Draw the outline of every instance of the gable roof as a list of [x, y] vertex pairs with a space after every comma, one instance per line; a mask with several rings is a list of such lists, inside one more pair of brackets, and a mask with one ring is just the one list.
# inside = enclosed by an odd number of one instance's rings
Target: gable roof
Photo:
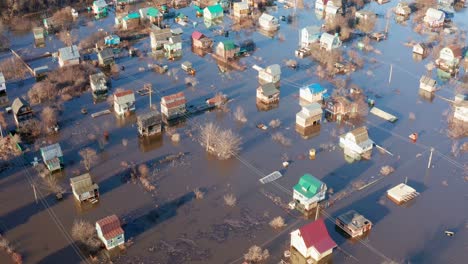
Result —
[[461, 58], [462, 56], [462, 50], [461, 46], [457, 45], [452, 45], [454, 44], [447, 46], [446, 48], [450, 49], [452, 52], [455, 58]]
[[368, 140], [369, 140], [368, 132], [366, 127], [363, 126], [355, 129], [349, 132], [350, 133], [355, 137], [356, 142], [354, 143], [359, 144], [360, 144]]
[[213, 5], [206, 7], [207, 9], [211, 14], [216, 13], [223, 13], [224, 11], [220, 4], [216, 4], [214, 5]]
[[354, 210], [351, 210], [339, 216], [338, 219], [346, 225], [350, 226], [354, 229], [358, 229], [361, 228], [367, 224], [371, 222], [362, 215], [358, 213]]
[[430, 86], [435, 86], [436, 84], [436, 80], [433, 79], [425, 75], [420, 78], [420, 83], [423, 83]]
[[308, 198], [311, 198], [315, 196], [319, 191], [323, 183], [319, 180], [310, 174], [304, 174], [299, 180], [298, 184], [297, 184], [293, 187], [295, 191], [299, 192], [299, 193]]
[[301, 236], [307, 248], [314, 247], [319, 253], [323, 253], [338, 246], [336, 245], [337, 244], [333, 241], [328, 232], [323, 219], [321, 218], [304, 226], [299, 229]]
[[320, 42], [323, 43], [328, 44], [326, 45], [332, 46], [333, 42], [338, 36], [337, 34], [333, 35], [326, 32], [325, 32], [321, 35], [320, 40]]
[[227, 51], [236, 49], [236, 44], [231, 40], [225, 40], [227, 41], [223, 41], [220, 43], [224, 46], [224, 50]]
[[159, 10], [153, 7], [149, 7], [146, 12], [146, 15], [152, 17], [158, 17], [160, 15]]
[[260, 86], [261, 91], [263, 95], [268, 97], [279, 93], [280, 92], [276, 87], [274, 84], [270, 83], [266, 83], [266, 84]]
[[272, 75], [280, 75], [281, 73], [281, 68], [279, 64], [274, 64], [272, 65], [271, 65], [267, 67], [266, 66], [265, 72], [266, 72]]
[[192, 39], [199, 40], [200, 40], [200, 39], [205, 37], [205, 35], [198, 31], [194, 31], [192, 34]]
[[316, 26], [309, 26], [305, 27], [301, 30], [306, 32], [310, 35], [320, 34], [320, 29], [321, 31], [320, 27]]
[[313, 94], [323, 93], [326, 92], [326, 89], [321, 86], [321, 85], [317, 83], [312, 83], [314, 84], [311, 84], [305, 87], [307, 89]]
[[58, 50], [59, 56], [59, 57], [62, 61], [66, 61], [80, 58], [80, 54], [79, 53], [78, 48], [75, 44], [71, 46], [61, 48]]
[[95, 189], [98, 189], [98, 185], [94, 183], [93, 185], [93, 182], [89, 173], [84, 174], [76, 177], [70, 178], [71, 185], [73, 190], [78, 194], [83, 194], [83, 193], [91, 191]]
[[161, 98], [161, 104], [166, 106], [168, 108], [178, 107], [186, 104], [186, 101], [185, 96], [183, 92], [179, 92], [179, 93], [168, 95]]
[[54, 158], [58, 158], [63, 157], [63, 154], [59, 143], [57, 143], [41, 148], [40, 151], [44, 160], [45, 162]]
[[155, 110], [151, 110], [147, 112], [137, 116], [137, 122], [138, 126], [145, 127], [161, 123], [161, 115], [159, 111]]
[[166, 28], [162, 29], [157, 29], [152, 31], [151, 33], [156, 41], [167, 41], [172, 35], [170, 28]]
[[104, 60], [110, 58], [114, 58], [114, 55], [113, 50], [109, 48], [106, 48], [98, 52], [98, 56], [99, 56]]
[[132, 13], [130, 13], [122, 19], [127, 21], [129, 20], [134, 19], [140, 19], [140, 14], [136, 12]]
[[131, 103], [135, 102], [135, 96], [133, 91], [131, 90], [125, 90], [127, 91], [119, 92], [114, 94], [114, 102], [115, 102], [120, 105], [124, 104]]
[[115, 215], [108, 216], [104, 218], [97, 221], [96, 223], [100, 228], [102, 232], [103, 237], [107, 240], [109, 240], [116, 237], [117, 236], [124, 234], [124, 232], [121, 226], [120, 221], [116, 215], [114, 214]]
[[17, 115], [20, 109], [24, 106], [29, 106], [29, 104], [21, 98], [20, 97], [16, 97], [12, 104], [12, 110], [15, 115]]

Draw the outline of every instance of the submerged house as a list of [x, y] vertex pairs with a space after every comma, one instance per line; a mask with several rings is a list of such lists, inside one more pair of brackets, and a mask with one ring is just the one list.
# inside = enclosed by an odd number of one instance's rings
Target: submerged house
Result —
[[326, 32], [323, 32], [320, 38], [320, 46], [321, 48], [327, 50], [325, 51], [330, 51], [337, 48], [341, 47], [342, 43], [339, 37], [338, 33], [336, 33], [333, 35]]
[[93, 2], [92, 8], [94, 15], [101, 16], [107, 16], [107, 4], [105, 0], [97, 0]]
[[326, 102], [325, 110], [328, 114], [329, 115], [338, 120], [341, 120], [346, 117], [354, 111], [354, 104], [350, 100], [343, 96], [336, 96]]
[[137, 116], [137, 123], [138, 131], [140, 136], [150, 136], [160, 134], [162, 130], [162, 124], [161, 113], [160, 113], [156, 110], [152, 110]]
[[151, 45], [152, 50], [158, 50], [163, 49], [164, 45], [165, 44], [169, 42], [169, 38], [173, 35], [172, 34], [169, 28], [160, 29], [158, 28], [156, 29], [151, 31], [150, 35], [150, 39]]
[[316, 178], [310, 174], [304, 174], [299, 180], [299, 181], [293, 188], [293, 199], [296, 204], [296, 208], [301, 209], [305, 211], [308, 211], [316, 207], [319, 202], [325, 199], [327, 188], [326, 184]]
[[36, 47], [37, 46], [41, 46], [45, 45], [45, 41], [44, 30], [42, 27], [34, 27], [32, 31], [33, 31], [33, 33]]
[[430, 93], [433, 93], [436, 89], [436, 84], [437, 84], [436, 80], [433, 79], [425, 75], [420, 78], [420, 85], [419, 87], [420, 89]]
[[13, 102], [12, 105], [12, 109], [14, 117], [14, 119], [18, 127], [19, 127], [24, 123], [32, 119], [33, 117], [33, 112], [31, 106], [25, 101], [21, 98], [17, 97]]
[[468, 122], [468, 101], [464, 100], [465, 101], [458, 102], [454, 104], [454, 118], [463, 122]]
[[278, 18], [266, 13], [264, 13], [258, 18], [259, 26], [263, 29], [269, 31], [274, 31], [278, 30], [280, 26]]
[[410, 8], [408, 3], [404, 2], [399, 2], [395, 8], [394, 9], [394, 13], [397, 15], [401, 16], [405, 16], [405, 17], [410, 15], [411, 13], [411, 8]]
[[425, 56], [428, 52], [428, 48], [426, 44], [422, 43], [418, 43], [413, 46], [413, 53], [418, 55]]
[[309, 26], [302, 29], [301, 28], [300, 39], [300, 46], [301, 48], [305, 48], [309, 47], [310, 44], [319, 42], [320, 41], [321, 33], [320, 27], [316, 26]]
[[104, 244], [107, 250], [109, 250], [118, 246], [124, 244], [125, 240], [124, 235], [124, 231], [121, 226], [119, 218], [115, 215], [111, 215], [97, 221], [95, 226], [97, 233], [98, 237]]
[[108, 66], [109, 66], [114, 63], [114, 54], [112, 49], [110, 48], [104, 48], [97, 53], [99, 66], [103, 67]]
[[40, 150], [43, 161], [48, 170], [51, 172], [58, 170], [62, 168], [61, 164], [63, 164], [63, 154], [59, 143], [57, 143], [41, 148]]
[[280, 90], [276, 88], [276, 86], [272, 83], [268, 83], [261, 85], [257, 88], [256, 95], [257, 101], [259, 101], [266, 105], [271, 104], [278, 103], [280, 98]]
[[361, 236], [372, 228], [372, 222], [366, 218], [362, 215], [353, 210], [351, 210], [341, 215], [336, 218], [336, 225], [345, 232], [351, 237], [353, 238]]
[[159, 22], [163, 19], [163, 15], [157, 8], [153, 7], [145, 7], [147, 8], [143, 8], [139, 9], [139, 13], [142, 20], [146, 20], [151, 22], [152, 23]]
[[124, 30], [128, 30], [137, 28], [139, 26], [140, 22], [140, 14], [138, 13], [131, 13], [126, 16], [122, 18], [122, 27]]
[[233, 5], [233, 14], [235, 18], [245, 18], [249, 16], [250, 14], [250, 10], [249, 6], [247, 2], [235, 2]]
[[115, 45], [119, 45], [120, 43], [120, 37], [118, 35], [112, 34], [113, 35], [106, 36], [104, 39], [105, 46], [106, 45], [110, 46]]
[[122, 115], [128, 114], [135, 111], [135, 97], [134, 92], [130, 90], [125, 90], [127, 91], [119, 92], [114, 94], [114, 110], [116, 114], [121, 116]]
[[397, 204], [402, 204], [407, 202], [417, 197], [419, 194], [415, 189], [404, 183], [401, 183], [396, 186], [392, 188], [387, 191], [387, 197], [392, 201]]
[[222, 58], [226, 60], [234, 59], [240, 51], [240, 47], [237, 45], [231, 40], [226, 40], [226, 41], [219, 42], [216, 48], [216, 54]]
[[217, 20], [222, 19], [224, 15], [224, 11], [221, 5], [217, 4], [215, 4], [204, 8], [203, 11], [203, 16], [205, 20]]
[[58, 60], [60, 67], [68, 66], [73, 65], [78, 65], [80, 62], [80, 54], [76, 45], [72, 45], [72, 46], [61, 48], [58, 51]]
[[425, 15], [424, 20], [423, 18], [424, 23], [430, 27], [436, 28], [437, 27], [441, 27], [444, 25], [445, 17], [445, 13], [439, 10], [432, 8], [428, 8]]
[[344, 150], [345, 155], [349, 156], [356, 159], [360, 159], [362, 157], [366, 158], [370, 158], [371, 153], [373, 148], [373, 141], [369, 138], [368, 133], [366, 127], [359, 127], [345, 134], [341, 135], [339, 140], [339, 144]]
[[277, 84], [280, 82], [281, 72], [281, 68], [279, 64], [274, 64], [258, 71], [258, 79], [261, 84], [266, 83], [270, 83]]
[[167, 42], [165, 43], [164, 43], [163, 47], [168, 56], [171, 57], [175, 56], [177, 57], [182, 56], [182, 40], [180, 36], [175, 36], [173, 35], [169, 37]]
[[186, 101], [185, 96], [183, 92], [178, 93], [162, 97], [161, 100], [161, 112], [164, 117], [168, 120], [177, 118], [182, 116], [185, 115], [186, 111]]
[[88, 173], [81, 175], [76, 177], [70, 178], [70, 181], [73, 194], [75, 197], [80, 203], [84, 201], [89, 200], [93, 202], [99, 198], [99, 188], [97, 184], [93, 182], [90, 174]]
[[109, 89], [110, 83], [104, 73], [100, 72], [89, 76], [91, 77], [90, 78], [90, 84], [93, 96], [94, 97], [104, 97], [106, 96]]
[[[320, 260], [329, 255], [332, 254], [333, 250], [337, 245], [330, 236], [327, 229], [323, 219], [320, 218], [296, 230], [291, 233], [291, 251], [295, 251], [299, 252], [301, 256], [305, 259], [307, 263], [316, 263]], [[291, 256], [292, 263], [306, 263], [301, 261], [293, 259], [294, 255]]]
[[191, 36], [192, 38], [192, 43], [194, 48], [206, 49], [210, 49], [212, 46], [213, 45], [213, 41], [209, 38], [200, 32], [198, 31], [194, 31]]
[[296, 114], [296, 126], [303, 131], [307, 128], [320, 125], [322, 120], [323, 111], [320, 104], [319, 104], [315, 102], [310, 104], [309, 104], [302, 107], [301, 111]]
[[460, 46], [456, 45], [450, 45], [440, 50], [439, 54], [439, 58], [436, 61], [436, 65], [440, 67], [441, 69], [449, 71], [454, 71], [457, 69], [462, 58], [462, 49]]
[[301, 100], [306, 102], [308, 103], [319, 102], [321, 103], [326, 96], [326, 94], [327, 90], [317, 83], [314, 83], [300, 88], [299, 94]]

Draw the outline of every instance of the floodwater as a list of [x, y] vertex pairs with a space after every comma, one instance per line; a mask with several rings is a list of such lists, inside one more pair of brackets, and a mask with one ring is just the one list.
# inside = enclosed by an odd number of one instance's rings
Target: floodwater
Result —
[[[221, 72], [210, 55], [199, 57], [191, 52], [190, 43], [191, 26], [183, 27], [184, 52], [182, 60], [164, 63], [169, 65], [171, 76], [138, 69], [156, 61], [150, 57], [117, 59], [117, 64], [125, 66], [125, 71], [112, 81], [112, 88], [141, 89], [145, 83], [151, 83], [156, 90], [153, 102], [159, 103], [159, 96], [184, 91], [189, 101], [208, 97], [221, 91], [234, 100], [228, 104], [231, 112], [214, 111], [196, 116], [175, 128], [181, 135], [180, 143], [173, 143], [168, 135], [148, 143], [138, 141], [134, 119], [120, 120], [112, 114], [95, 118], [80, 113], [81, 107], [86, 106], [89, 114], [108, 108], [107, 102], [93, 104], [90, 92], [64, 104], [64, 111], [60, 117], [60, 132], [58, 136], [41, 139], [37, 146], [60, 141], [65, 157], [65, 167], [62, 185], [68, 190], [64, 200], [58, 202], [44, 189], [29, 162], [40, 155], [37, 147], [31, 146], [23, 158], [14, 159], [15, 167], [0, 173], [0, 230], [23, 256], [25, 263], [77, 263], [84, 262], [71, 244], [70, 231], [74, 219], [81, 218], [93, 222], [112, 213], [124, 218], [126, 237], [134, 242], [125, 252], [114, 257], [114, 263], [241, 263], [243, 255], [253, 243], [269, 249], [271, 256], [267, 263], [277, 263], [289, 245], [289, 232], [309, 222], [283, 210], [263, 194], [277, 196], [287, 203], [292, 199], [289, 191], [303, 173], [310, 173], [324, 181], [335, 194], [346, 190], [356, 180], [368, 181], [377, 178], [381, 167], [389, 164], [397, 171], [370, 187], [353, 193], [325, 210], [332, 218], [350, 209], [357, 210], [373, 222], [374, 226], [369, 235], [360, 242], [347, 240], [335, 231], [333, 221], [326, 221], [329, 233], [341, 248], [333, 252], [332, 263], [380, 263], [390, 260], [415, 263], [464, 263], [468, 243], [468, 184], [464, 178], [467, 155], [455, 157], [450, 153], [453, 140], [446, 135], [448, 102], [436, 98], [432, 103], [418, 96], [419, 77], [426, 72], [424, 65], [430, 62], [430, 58], [417, 62], [412, 59], [411, 50], [402, 44], [410, 39], [419, 40], [423, 38], [412, 31], [412, 21], [403, 26], [390, 19], [390, 34], [388, 40], [373, 44], [383, 55], [369, 53], [364, 55], [378, 61], [350, 75], [351, 81], [378, 97], [375, 104], [397, 116], [399, 120], [394, 125], [369, 114], [365, 123], [373, 140], [393, 153], [384, 155], [375, 150], [371, 160], [347, 164], [338, 145], [338, 135], [353, 128], [345, 124], [323, 123], [319, 135], [304, 140], [294, 129], [295, 115], [299, 110], [298, 89], [302, 85], [320, 81], [331, 92], [333, 85], [322, 82], [313, 74], [315, 63], [308, 59], [299, 60], [299, 70], [293, 70], [285, 66], [284, 61], [293, 57], [298, 40], [299, 29], [305, 26], [321, 24], [311, 9], [279, 9], [274, 15], [286, 15], [296, 12], [298, 22], [291, 24], [282, 23], [278, 34], [273, 39], [252, 31], [231, 32], [230, 37], [238, 41], [253, 39], [258, 47], [252, 56], [240, 59], [248, 68], [243, 72], [233, 71]], [[224, 128], [231, 128], [242, 136], [241, 160], [218, 161], [206, 154], [204, 150], [189, 134], [196, 134], [196, 126], [212, 120]], [[91, 170], [94, 180], [100, 185], [101, 201], [92, 208], [81, 208], [73, 201], [68, 178], [85, 171], [79, 162], [78, 150], [89, 146], [98, 150], [99, 162]], [[265, 67], [275, 63], [282, 64], [281, 98], [279, 107], [266, 112], [256, 110], [255, 95], [257, 72], [250, 67], [255, 64]], [[138, 164], [145, 163], [155, 172], [151, 179], [157, 189], [152, 193], [146, 192], [141, 185], [132, 182], [121, 166], [122, 161]], [[397, 206], [385, 198], [385, 191], [406, 179], [421, 195], [406, 206]], [[11, 34], [13, 49], [36, 54], [55, 50], [63, 45], [52, 36], [44, 49], [34, 49], [32, 34], [19, 35]], [[110, 30], [114, 17], [110, 17], [74, 29], [81, 38], [100, 28]], [[188, 88], [183, 80], [188, 76], [180, 69], [180, 62], [190, 60], [197, 72], [198, 85]], [[193, 21], [198, 21], [197, 29], [219, 42], [225, 36], [215, 36], [216, 26], [208, 31], [191, 7], [180, 10]], [[31, 78], [22, 84], [8, 83], [9, 100], [22, 95], [35, 83]], [[276, 181], [279, 185], [259, 183], [259, 178], [281, 168], [284, 176]], [[275, 216], [284, 216], [288, 227], [276, 232], [267, 224]], [[273, 132], [280, 132], [293, 141], [291, 147], [283, 146], [270, 139]], [[281, 127], [262, 131], [254, 127], [258, 122], [266, 123], [277, 118], [281, 120]], [[454, 21], [460, 28], [467, 28], [468, 12], [464, 9], [455, 14]], [[248, 120], [246, 124], [237, 124], [232, 113], [239, 105], [244, 109]], [[183, 151], [185, 155], [179, 162], [159, 164], [160, 159]], [[367, 7], [384, 16], [387, 9], [397, 4], [393, 2], [382, 6], [372, 3]], [[148, 97], [137, 96], [137, 113], [145, 112], [149, 104]], [[237, 206], [232, 208], [224, 205], [223, 194], [232, 193], [237, 197]], [[29, 177], [36, 183], [42, 202], [35, 202]], [[447, 83], [439, 93], [445, 97], [453, 97], [453, 87]], [[195, 187], [206, 191], [204, 199], [196, 200], [191, 192]], [[149, 37], [134, 44], [141, 50], [150, 50]], [[316, 160], [304, 159], [311, 147], [319, 149]], [[58, 65], [49, 58], [33, 62], [33, 66], [47, 64], [51, 67]], [[410, 143], [406, 136], [417, 131], [420, 136], [417, 144]], [[435, 148], [431, 169], [427, 169], [430, 147]], [[282, 169], [281, 162], [286, 155], [292, 163], [287, 169]], [[445, 229], [457, 232], [454, 237], [444, 236]], [[393, 67], [392, 83], [388, 84], [390, 63]], [[7, 256], [0, 252], [1, 263], [9, 263]], [[101, 135], [108, 130], [111, 137], [106, 142]], [[384, 29], [385, 20], [380, 17], [378, 29]], [[410, 111], [416, 115], [415, 121], [409, 118]], [[304, 6], [313, 6], [312, 2], [306, 1]], [[1, 54], [0, 59], [7, 58], [9, 54]], [[346, 49], [356, 43], [346, 43]], [[327, 149], [323, 144], [336, 146]], [[226, 26], [231, 21], [225, 17]], [[457, 139], [460, 144], [467, 139]]]

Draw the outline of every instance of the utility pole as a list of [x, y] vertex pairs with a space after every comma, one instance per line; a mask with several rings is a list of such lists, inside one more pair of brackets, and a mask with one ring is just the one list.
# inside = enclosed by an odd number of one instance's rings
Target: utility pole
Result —
[[393, 64], [391, 64], [390, 67], [389, 78], [388, 83], [390, 84], [391, 83], [393, 68]]
[[34, 184], [32, 184], [32, 186], [33, 190], [36, 203], [37, 205], [38, 201], [36, 189]]
[[153, 87], [149, 86], [149, 105], [150, 111], [152, 108], [152, 88]]
[[320, 208], [320, 204], [317, 204], [316, 212], [315, 216], [315, 220], [317, 220], [319, 215]]
[[2, 139], [3, 137], [3, 130], [1, 124], [0, 125], [0, 135]]
[[429, 169], [431, 165], [432, 158], [434, 149], [435, 148], [431, 147], [430, 152], [431, 150], [430, 155], [427, 168]]

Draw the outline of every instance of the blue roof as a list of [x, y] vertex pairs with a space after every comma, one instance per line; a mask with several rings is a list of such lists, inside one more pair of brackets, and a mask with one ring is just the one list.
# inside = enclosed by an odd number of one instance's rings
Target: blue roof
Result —
[[320, 84], [316, 83], [309, 85], [308, 87], [313, 94], [325, 92], [326, 91], [325, 88], [323, 88]]

